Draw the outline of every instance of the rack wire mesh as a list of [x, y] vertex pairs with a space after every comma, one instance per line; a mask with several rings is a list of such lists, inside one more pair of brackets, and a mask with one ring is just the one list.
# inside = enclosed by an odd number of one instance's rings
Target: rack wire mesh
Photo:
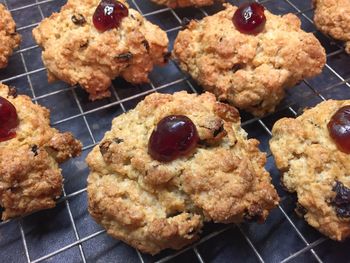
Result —
[[[118, 78], [113, 82], [111, 98], [93, 102], [89, 101], [86, 93], [76, 86], [71, 87], [62, 82], [48, 85], [45, 70], [40, 57], [41, 51], [32, 38], [31, 31], [44, 18], [59, 10], [66, 0], [0, 0], [8, 7], [17, 23], [19, 33], [23, 36], [22, 44], [11, 59], [8, 67], [0, 72], [0, 81], [17, 87], [19, 93], [29, 95], [35, 102], [50, 108], [52, 125], [62, 131], [72, 131], [84, 144], [83, 153], [81, 157], [69, 161], [62, 166], [64, 179], [63, 195], [59, 200], [56, 208], [17, 219], [0, 222], [0, 257], [3, 262], [183, 262], [350, 262], [349, 242], [339, 243], [324, 237], [305, 223], [303, 219], [298, 218], [294, 211], [296, 197], [285, 192], [279, 185], [279, 174], [269, 150], [268, 141], [271, 136], [271, 128], [275, 121], [283, 117], [294, 117], [301, 113], [303, 109], [313, 106], [325, 99], [350, 99], [350, 57], [345, 53], [342, 45], [317, 31], [312, 20], [313, 12], [311, 1], [295, 0], [271, 0], [259, 1], [275, 14], [295, 13], [301, 20], [303, 29], [316, 35], [327, 51], [327, 64], [321, 75], [304, 81], [289, 91], [285, 99], [274, 113], [262, 118], [257, 118], [242, 111], [242, 125], [249, 135], [261, 141], [260, 149], [268, 153], [267, 169], [271, 174], [281, 199], [280, 205], [273, 211], [265, 224], [259, 225], [254, 223], [235, 225], [207, 224], [203, 230], [202, 237], [198, 242], [180, 251], [165, 251], [154, 257], [143, 254], [121, 242], [108, 236], [103, 229], [92, 220], [87, 211], [86, 182], [88, 171], [84, 159], [93, 146], [101, 140], [105, 132], [110, 129], [111, 121], [114, 117], [131, 109], [148, 94], [154, 92], [172, 93], [181, 90], [201, 93], [202, 89], [186, 74], [181, 71], [174, 60], [164, 67], [157, 67], [150, 75], [151, 83], [143, 85], [133, 86]], [[222, 9], [221, 4], [203, 8], [168, 9], [154, 4], [147, 0], [130, 0], [129, 4], [149, 20], [158, 25], [166, 31], [171, 42], [170, 50], [184, 18], [197, 19], [213, 14]], [[245, 1], [227, 1], [237, 5]]]

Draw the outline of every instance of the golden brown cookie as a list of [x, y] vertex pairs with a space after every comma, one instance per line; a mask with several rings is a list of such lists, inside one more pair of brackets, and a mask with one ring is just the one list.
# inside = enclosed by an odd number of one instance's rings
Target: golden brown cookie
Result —
[[82, 146], [80, 142], [74, 138], [71, 133], [60, 133], [55, 129], [50, 127], [50, 114], [48, 109], [33, 103], [29, 97], [22, 95], [17, 95], [14, 89], [0, 83], [0, 96], [6, 99], [13, 104], [16, 109], [19, 121], [19, 124], [16, 130], [16, 136], [12, 139], [0, 142], [0, 205], [4, 210], [2, 214], [2, 220], [24, 215], [40, 210], [54, 207], [56, 199], [61, 195], [62, 185], [62, 179], [61, 170], [58, 164], [72, 157], [80, 155]]
[[5, 67], [7, 66], [9, 57], [12, 55], [14, 49], [18, 47], [20, 43], [21, 39], [20, 35], [16, 32], [16, 25], [10, 13], [5, 7], [3, 4], [0, 4], [0, 69]]
[[294, 14], [287, 14], [283, 16], [274, 15], [265, 9], [266, 22], [264, 30], [256, 35], [241, 34], [233, 25], [232, 18], [238, 7], [226, 4], [226, 9], [212, 16], [207, 17], [200, 21], [192, 21], [185, 30], [181, 31], [175, 41], [173, 53], [178, 60], [181, 68], [189, 73], [203, 88], [216, 94], [219, 100], [227, 101], [238, 108], [246, 110], [258, 116], [274, 111], [277, 104], [281, 101], [285, 94], [285, 89], [292, 87], [303, 79], [314, 76], [320, 73], [326, 61], [325, 50], [313, 34], [307, 33], [300, 29], [300, 21]]
[[[165, 57], [167, 53], [168, 39], [165, 32], [145, 19], [136, 11], [130, 8], [128, 17], [123, 19], [119, 27], [102, 33], [95, 28], [92, 22], [92, 17], [100, 1], [96, 0], [87, 0], [83, 1], [69, 0], [59, 13], [55, 13], [50, 17], [44, 20], [32, 31], [36, 42], [43, 48], [42, 59], [48, 71], [48, 77], [50, 81], [60, 79], [72, 85], [79, 84], [89, 93], [92, 100], [110, 96], [109, 88], [111, 81], [119, 75], [130, 83], [137, 84], [148, 82], [148, 74], [152, 69], [154, 65], [161, 65], [165, 63]], [[126, 5], [125, 1], [121, 1]]]
[[223, 2], [223, 0], [150, 0], [160, 5], [165, 5], [171, 8], [186, 7], [192, 6], [199, 7], [212, 5], [216, 2]]
[[[259, 141], [247, 138], [246, 132], [240, 127], [240, 119], [238, 111], [231, 106], [217, 102], [214, 95], [207, 93], [200, 95], [178, 92], [173, 95], [156, 93], [148, 96], [133, 110], [114, 119], [112, 125], [111, 131], [107, 132], [99, 145], [94, 148], [86, 159], [91, 171], [88, 180], [89, 211], [96, 221], [105, 227], [109, 234], [147, 253], [155, 254], [166, 248], [178, 249], [197, 240], [204, 222], [209, 221], [224, 223], [241, 222], [245, 220], [253, 220], [264, 221], [271, 210], [278, 204], [279, 198], [272, 184], [269, 174], [264, 168], [267, 156], [258, 149]], [[148, 153], [148, 140], [157, 123], [163, 118], [170, 115], [185, 115], [196, 125], [200, 140], [193, 153], [169, 162], [160, 162], [153, 159]]]
[[350, 105], [350, 100], [340, 101], [330, 100], [322, 103], [311, 109], [307, 110], [300, 116], [295, 119], [289, 118], [284, 118], [276, 122], [272, 130], [273, 136], [270, 142], [270, 147], [275, 159], [277, 167], [281, 170], [283, 185], [291, 192], [296, 192], [298, 199], [298, 206], [307, 222], [324, 234], [335, 240], [343, 240], [350, 236], [350, 155], [339, 150], [328, 132], [327, 125], [334, 113], [343, 106]]
[[335, 39], [340, 40], [345, 42], [345, 48], [346, 52], [350, 54], [350, 0], [313, 0], [314, 6], [315, 8], [314, 21], [317, 28], [324, 33], [329, 35]]

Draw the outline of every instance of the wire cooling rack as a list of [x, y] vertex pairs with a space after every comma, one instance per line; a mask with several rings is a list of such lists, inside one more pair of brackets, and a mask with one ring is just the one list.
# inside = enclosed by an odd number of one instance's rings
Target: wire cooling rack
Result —
[[[8, 68], [0, 71], [0, 81], [17, 87], [19, 93], [32, 97], [33, 101], [50, 108], [52, 125], [62, 131], [72, 131], [84, 144], [82, 157], [69, 161], [63, 165], [64, 186], [63, 195], [54, 209], [39, 212], [29, 216], [0, 223], [0, 262], [174, 262], [350, 262], [349, 242], [339, 243], [329, 240], [310, 227], [294, 213], [296, 196], [284, 192], [279, 183], [279, 175], [268, 147], [272, 127], [275, 121], [283, 117], [293, 117], [301, 113], [304, 108], [313, 106], [325, 99], [350, 99], [350, 57], [345, 53], [341, 44], [334, 41], [317, 31], [312, 21], [313, 12], [311, 1], [295, 0], [273, 0], [259, 1], [275, 14], [295, 13], [301, 20], [303, 29], [316, 35], [326, 49], [328, 62], [321, 75], [304, 81], [289, 91], [285, 99], [274, 114], [261, 118], [256, 118], [249, 114], [242, 112], [242, 125], [249, 135], [261, 141], [260, 149], [268, 153], [268, 161], [266, 166], [281, 197], [281, 203], [271, 214], [265, 224], [261, 225], [255, 223], [235, 225], [206, 224], [200, 241], [180, 251], [166, 251], [154, 257], [143, 254], [121, 242], [108, 236], [103, 229], [92, 220], [87, 211], [86, 179], [89, 173], [84, 159], [93, 146], [101, 140], [105, 132], [110, 129], [111, 121], [114, 117], [131, 109], [148, 94], [156, 91], [170, 93], [181, 90], [192, 92], [202, 92], [201, 88], [195, 84], [191, 78], [180, 70], [174, 61], [170, 61], [165, 67], [157, 67], [150, 75], [151, 82], [145, 85], [133, 86], [120, 79], [113, 81], [112, 97], [100, 101], [90, 102], [86, 93], [78, 87], [71, 87], [61, 82], [48, 85], [45, 70], [40, 57], [41, 50], [35, 43], [31, 35], [32, 29], [44, 18], [59, 10], [66, 1], [58, 0], [0, 0], [8, 7], [17, 23], [18, 30], [23, 38], [20, 48], [12, 57]], [[163, 28], [167, 33], [172, 45], [181, 25], [182, 18], [199, 19], [223, 9], [220, 5], [197, 9], [193, 8], [174, 10], [158, 6], [147, 0], [129, 0], [130, 6], [142, 13], [147, 19]], [[228, 1], [237, 5], [244, 1]]]

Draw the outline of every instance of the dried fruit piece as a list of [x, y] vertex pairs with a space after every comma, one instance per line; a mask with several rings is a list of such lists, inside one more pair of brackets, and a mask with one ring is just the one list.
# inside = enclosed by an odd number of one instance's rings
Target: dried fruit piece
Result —
[[328, 130], [331, 137], [337, 145], [338, 149], [344, 152], [349, 154], [350, 152], [350, 104], [339, 109], [332, 117], [328, 124]]
[[11, 97], [15, 98], [19, 95], [17, 93], [17, 89], [15, 87], [9, 86], [8, 96], [13, 96]]
[[71, 18], [72, 22], [77, 25], [82, 26], [87, 23], [86, 22], [86, 21], [83, 15], [81, 14], [76, 14], [78, 15], [73, 15]]
[[147, 40], [143, 40], [142, 43], [147, 51], [148, 53], [150, 49], [150, 47], [149, 42]]
[[38, 154], [38, 146], [37, 145], [33, 145], [31, 149], [31, 150], [34, 154], [34, 156], [37, 156]]
[[127, 52], [127, 53], [120, 54], [116, 56], [116, 59], [123, 61], [128, 61], [132, 59], [133, 55], [131, 52]]
[[296, 214], [300, 217], [304, 217], [307, 213], [307, 209], [298, 202], [297, 202], [295, 210]]
[[19, 123], [19, 119], [18, 118], [16, 109], [13, 104], [4, 98], [0, 96], [0, 141], [5, 141], [13, 138], [17, 135], [15, 131]]
[[97, 7], [93, 16], [93, 23], [97, 30], [103, 32], [111, 29], [116, 28], [119, 26], [122, 19], [128, 16], [129, 12], [127, 7], [122, 3], [118, 1], [112, 0], [102, 0], [98, 6]]
[[181, 156], [185, 156], [194, 150], [199, 140], [199, 136], [196, 127], [192, 121], [188, 117], [181, 115], [171, 115], [164, 118], [160, 121], [155, 129], [152, 133], [149, 140], [148, 149], [149, 154], [156, 160], [166, 162], [171, 161]]
[[346, 218], [350, 218], [350, 189], [345, 186], [342, 182], [336, 181], [336, 183], [332, 190], [337, 193], [335, 197], [332, 201], [332, 205], [335, 207], [336, 213], [338, 217]]
[[264, 12], [264, 8], [261, 4], [255, 3], [246, 3], [239, 7], [234, 14], [233, 19], [232, 19], [236, 29], [242, 33], [249, 34], [257, 34], [263, 31], [266, 22], [266, 18]]

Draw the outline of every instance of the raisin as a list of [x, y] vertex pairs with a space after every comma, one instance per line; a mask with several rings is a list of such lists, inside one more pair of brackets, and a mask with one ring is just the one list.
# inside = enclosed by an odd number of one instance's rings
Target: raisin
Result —
[[89, 41], [85, 41], [87, 42], [80, 44], [80, 48], [83, 48], [81, 49], [86, 48], [87, 48], [89, 44]]
[[38, 146], [37, 145], [33, 145], [31, 149], [31, 150], [34, 154], [34, 156], [37, 156], [38, 154]]
[[243, 69], [245, 66], [246, 65], [242, 64], [238, 63], [240, 64], [235, 64], [232, 68], [232, 70], [234, 73], [238, 71], [239, 70]]
[[334, 206], [337, 216], [343, 218], [349, 218], [350, 216], [350, 189], [346, 187], [343, 183], [337, 181], [332, 190], [336, 193], [336, 194], [335, 198], [330, 203]]
[[101, 142], [99, 146], [101, 154], [104, 155], [107, 153], [109, 148], [112, 143], [111, 141], [107, 140], [102, 142]]
[[306, 208], [299, 203], [297, 203], [296, 206], [295, 211], [299, 217], [304, 217], [304, 215], [308, 212]]
[[244, 220], [247, 222], [259, 222], [263, 221], [263, 212], [262, 208], [258, 205], [257, 204], [253, 204], [249, 209], [246, 209], [243, 215]]
[[246, 222], [257, 222], [261, 221], [261, 215], [259, 214], [253, 214], [253, 215], [248, 213], [247, 211], [246, 213], [244, 213], [243, 217]]
[[18, 90], [14, 87], [11, 86], [9, 87], [8, 96], [13, 96], [11, 97], [16, 98], [18, 96], [17, 91]]
[[124, 143], [124, 140], [120, 138], [114, 138], [113, 141], [118, 144], [122, 143], [123, 141]]
[[213, 135], [215, 137], [217, 137], [220, 133], [224, 132], [224, 125], [222, 124], [218, 129], [214, 130]]
[[142, 43], [147, 51], [148, 53], [150, 49], [150, 47], [149, 42], [147, 40], [143, 40]]
[[127, 53], [120, 54], [115, 57], [117, 59], [123, 61], [128, 61], [132, 59], [133, 55], [131, 52], [127, 52]]
[[124, 140], [117, 137], [118, 138], [114, 138], [111, 142], [111, 140], [108, 140], [101, 142], [99, 146], [101, 154], [104, 155], [108, 152], [109, 148], [110, 147], [112, 143], [120, 144], [120, 143], [124, 142]]
[[187, 234], [187, 235], [192, 236], [196, 234], [197, 230], [196, 228], [190, 228]]
[[83, 15], [81, 14], [76, 14], [78, 15], [73, 15], [71, 18], [72, 22], [77, 25], [82, 26], [87, 23], [86, 22], [86, 21]]

